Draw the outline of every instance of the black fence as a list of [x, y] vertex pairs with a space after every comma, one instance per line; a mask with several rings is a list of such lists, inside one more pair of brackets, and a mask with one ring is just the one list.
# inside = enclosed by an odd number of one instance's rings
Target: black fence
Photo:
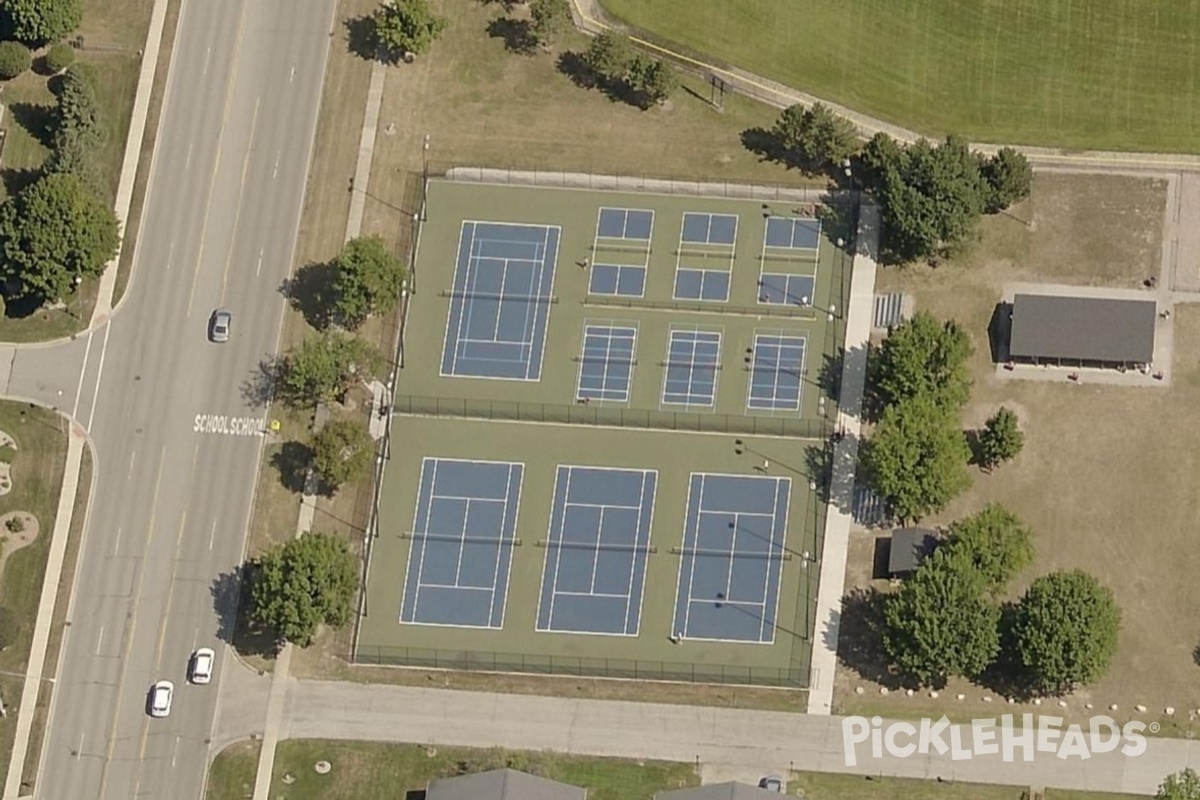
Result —
[[562, 656], [540, 656], [521, 654], [370, 645], [359, 644], [354, 659], [356, 664], [400, 666], [433, 669], [444, 669], [618, 679], [794, 688], [808, 688], [810, 675], [808, 668], [781, 668], [702, 664]]
[[716, 433], [818, 440], [833, 435], [833, 423], [827, 419], [778, 418], [614, 408], [578, 404], [574, 405], [508, 401], [479, 400], [399, 395], [393, 398], [392, 412], [399, 414], [540, 423], [571, 424], [642, 429]]

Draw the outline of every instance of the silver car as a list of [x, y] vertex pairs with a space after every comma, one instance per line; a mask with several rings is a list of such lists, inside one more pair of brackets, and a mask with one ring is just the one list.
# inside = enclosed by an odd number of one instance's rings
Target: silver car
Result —
[[218, 309], [213, 312], [210, 321], [209, 332], [210, 340], [215, 343], [220, 343], [227, 342], [229, 338], [232, 319], [232, 314], [229, 310], [223, 309]]
[[169, 716], [173, 694], [174, 686], [172, 682], [163, 680], [156, 683], [150, 688], [149, 715], [156, 718], [164, 718]]
[[211, 681], [215, 656], [214, 650], [207, 648], [198, 648], [190, 660], [189, 679], [194, 684], [207, 684]]

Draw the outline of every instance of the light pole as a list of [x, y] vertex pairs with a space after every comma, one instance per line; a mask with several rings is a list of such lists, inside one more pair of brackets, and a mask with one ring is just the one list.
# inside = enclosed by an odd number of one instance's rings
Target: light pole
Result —
[[427, 221], [427, 194], [429, 163], [430, 134], [425, 134], [423, 144], [423, 173], [421, 215], [421, 222]]

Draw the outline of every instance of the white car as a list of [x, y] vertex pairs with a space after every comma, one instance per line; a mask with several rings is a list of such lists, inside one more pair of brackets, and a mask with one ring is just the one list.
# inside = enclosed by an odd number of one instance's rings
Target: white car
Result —
[[150, 694], [150, 705], [149, 712], [152, 717], [163, 718], [169, 716], [173, 694], [174, 686], [172, 682], [163, 680], [156, 683], [152, 686]]
[[190, 659], [189, 680], [194, 684], [207, 684], [211, 681], [215, 659], [215, 651], [209, 648], [198, 648]]

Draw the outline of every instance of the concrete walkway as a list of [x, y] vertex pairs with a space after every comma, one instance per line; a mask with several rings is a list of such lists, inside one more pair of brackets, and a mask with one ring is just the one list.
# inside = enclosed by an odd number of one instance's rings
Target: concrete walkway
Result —
[[27, 668], [25, 673], [9, 767], [4, 786], [3, 799], [8, 800], [19, 798], [24, 764], [27, 756], [36, 703], [43, 679], [43, 672], [54, 609], [56, 604], [63, 563], [71, 527], [84, 448], [88, 446], [86, 435], [80, 426], [68, 420], [69, 432], [65, 467], [50, 545]]

